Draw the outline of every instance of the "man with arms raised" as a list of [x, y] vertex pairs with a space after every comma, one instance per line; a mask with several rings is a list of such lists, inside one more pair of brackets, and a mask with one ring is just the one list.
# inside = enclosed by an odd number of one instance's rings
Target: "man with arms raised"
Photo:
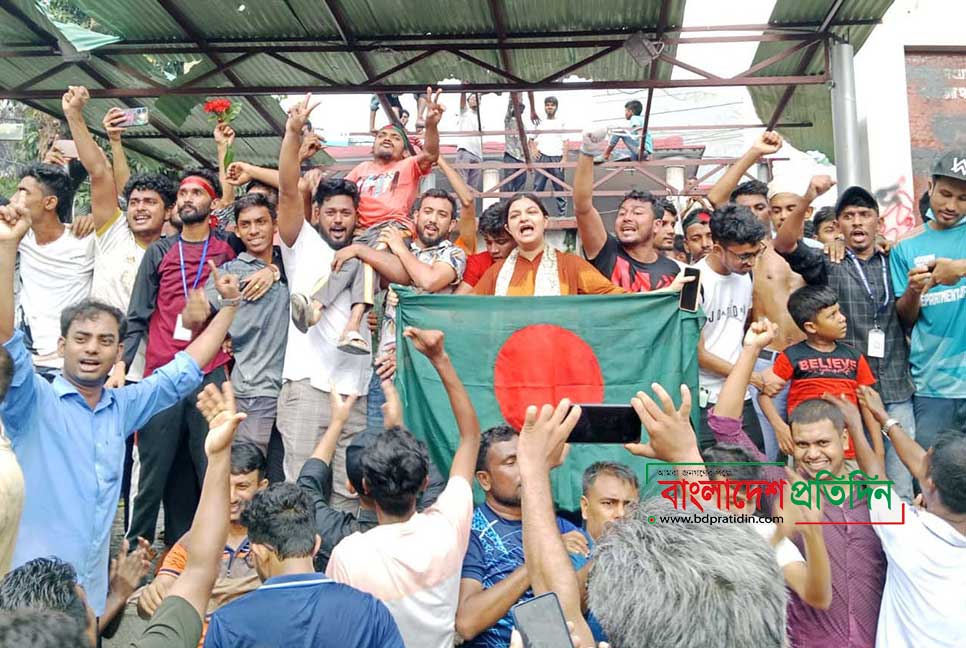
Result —
[[[533, 597], [532, 582], [524, 556], [523, 535], [522, 480], [517, 460], [518, 432], [505, 425], [483, 431], [476, 467], [476, 477], [485, 494], [485, 501], [474, 510], [470, 538], [462, 568], [459, 603], [456, 615], [456, 630], [469, 647], [505, 646], [509, 641], [512, 622], [509, 610], [515, 604]], [[567, 534], [578, 529], [559, 516], [556, 520], [557, 534]], [[583, 567], [586, 561], [584, 555], [570, 554], [574, 568]]]
[[[871, 388], [859, 387], [859, 400], [873, 415], [893, 444], [900, 458], [921, 485], [922, 492], [915, 508], [900, 500], [871, 497], [870, 519], [880, 540], [888, 562], [887, 577], [880, 610], [876, 640], [877, 648], [912, 646], [952, 647], [961, 644], [966, 628], [966, 602], [960, 593], [966, 572], [966, 436], [956, 431], [939, 434], [928, 452], [904, 432], [902, 424], [890, 416], [879, 395]], [[860, 468], [868, 475], [883, 475], [886, 467], [870, 446], [861, 429], [858, 409], [846, 399], [839, 398], [834, 401], [852, 423], [848, 425]]]
[[209, 648], [279, 645], [309, 648], [400, 648], [404, 645], [395, 622], [385, 605], [372, 596], [315, 573], [312, 558], [321, 543], [315, 531], [311, 501], [297, 486], [290, 483], [279, 483], [257, 494], [243, 514], [242, 521], [248, 529], [254, 566], [263, 582], [260, 588], [222, 607], [211, 617], [205, 644]]
[[499, 201], [485, 209], [479, 218], [478, 229], [484, 240], [485, 250], [467, 257], [466, 268], [460, 285], [456, 291], [457, 295], [470, 293], [488, 269], [497, 262], [507, 257], [516, 246], [516, 242], [505, 228], [507, 201]]
[[574, 181], [574, 211], [585, 256], [603, 275], [628, 292], [647, 292], [669, 287], [680, 270], [675, 262], [658, 251], [655, 240], [660, 237], [662, 243], [664, 234], [663, 210], [658, 200], [648, 192], [633, 190], [627, 194], [619, 205], [614, 235], [607, 233], [602, 219], [592, 202], [595, 146], [602, 142], [606, 131], [599, 130], [584, 133], [584, 143], [579, 154]]
[[[848, 322], [844, 343], [856, 349], [866, 357], [891, 415], [899, 420], [911, 436], [916, 432], [912, 397], [914, 389], [909, 372], [909, 347], [896, 309], [890, 274], [888, 256], [876, 248], [876, 238], [880, 224], [879, 209], [875, 198], [864, 188], [856, 186], [845, 189], [840, 195], [833, 211], [835, 230], [845, 236], [846, 258], [842, 263], [831, 263], [821, 250], [805, 245], [800, 239], [807, 205], [831, 186], [827, 176], [815, 176], [798, 209], [790, 214], [775, 238], [774, 247], [809, 285], [829, 285], [838, 294], [840, 307]], [[886, 443], [889, 478], [895, 482], [895, 489], [902, 498], [911, 502], [913, 497], [912, 479], [891, 444]]]
[[[30, 212], [22, 207], [0, 207], [0, 338], [13, 359], [15, 371], [11, 386], [0, 410], [4, 426], [23, 470], [28, 497], [25, 503], [13, 565], [20, 565], [37, 556], [57, 555], [73, 565], [97, 615], [104, 610], [107, 594], [109, 536], [120, 492], [120, 474], [126, 437], [157, 413], [193, 392], [202, 382], [201, 368], [219, 352], [239, 298], [237, 282], [227, 277], [218, 285], [225, 307], [184, 351], [139, 384], [115, 389], [104, 389], [106, 377], [123, 351], [124, 316], [116, 309], [98, 302], [85, 301], [65, 309], [61, 317], [62, 334], [58, 346], [64, 360], [64, 371], [50, 384], [34, 373], [21, 333], [13, 329], [13, 267], [16, 247], [30, 227]], [[50, 489], [52, 476], [74, 486], [67, 489]]]
[[342, 540], [333, 550], [326, 572], [333, 579], [372, 594], [387, 604], [408, 646], [447, 648], [452, 647], [455, 637], [454, 620], [459, 599], [460, 569], [467, 546], [473, 512], [472, 483], [480, 441], [479, 423], [469, 397], [445, 351], [442, 332], [408, 328], [403, 334], [435, 367], [448, 394], [460, 435], [459, 443], [451, 464], [448, 484], [432, 506], [417, 514], [416, 509], [420, 493], [428, 484], [429, 460], [425, 446], [406, 430], [398, 427], [384, 431], [367, 445], [362, 454], [364, 496], [373, 502], [379, 526], [364, 533], [356, 533]]
[[37, 371], [51, 379], [63, 365], [63, 359], [58, 353], [59, 319], [62, 308], [87, 298], [90, 294], [94, 264], [94, 237], [77, 238], [71, 229], [63, 224], [70, 219], [74, 192], [70, 177], [60, 166], [35, 163], [23, 168], [16, 192], [11, 198], [10, 204], [28, 210], [31, 227], [21, 241], [19, 249], [21, 290], [19, 295], [18, 326], [21, 330]]
[[[161, 174], [137, 174], [129, 178], [123, 187], [116, 187], [112, 167], [92, 136], [84, 120], [83, 111], [89, 100], [89, 93], [84, 86], [72, 86], [63, 96], [62, 105], [80, 160], [90, 177], [91, 189], [91, 206], [95, 229], [95, 259], [91, 297], [127, 312], [139, 267], [147, 248], [161, 237], [162, 230], [177, 197], [177, 188], [171, 180]], [[125, 376], [128, 380], [140, 380], [143, 375], [145, 358], [143, 345], [138, 349], [134, 364], [128, 367]], [[118, 189], [122, 189], [128, 211], [122, 212], [118, 204]]]
[[[787, 178], [774, 181], [769, 185], [757, 180], [741, 182], [746, 172], [764, 156], [776, 153], [784, 145], [781, 137], [775, 132], [767, 131], [761, 134], [745, 154], [731, 166], [708, 193], [708, 199], [717, 207], [729, 200], [749, 208], [766, 227], [765, 249], [755, 263], [753, 277], [753, 304], [752, 317], [756, 319], [767, 318], [778, 325], [778, 332], [768, 349], [763, 350], [754, 371], [761, 375], [786, 347], [802, 341], [805, 337], [788, 313], [787, 300], [791, 293], [804, 285], [804, 281], [775, 250], [772, 237], [779, 229], [789, 213], [788, 209], [797, 207], [807, 188], [805, 182], [791, 183]], [[767, 418], [753, 397], [753, 401], [766, 445], [766, 455], [774, 459], [778, 452], [776, 436]], [[788, 389], [780, 389], [780, 382], [769, 379], [769, 391], [780, 415], [784, 416]], [[752, 381], [752, 385], [757, 391], [761, 388]]]
[[[740, 354], [745, 327], [752, 307], [752, 280], [750, 274], [765, 246], [766, 229], [747, 207], [733, 204], [728, 204], [716, 210], [710, 221], [711, 234], [714, 242], [712, 252], [694, 266], [701, 271], [702, 305], [707, 317], [701, 333], [698, 350], [700, 380], [699, 405], [701, 413], [701, 428], [699, 438], [703, 448], [713, 443], [707, 424], [708, 411], [717, 400], [719, 392]], [[750, 393], [746, 398], [743, 418], [750, 435], [759, 447], [765, 447]], [[752, 375], [752, 385], [761, 388], [765, 386], [762, 374]]]
[[[821, 529], [831, 571], [832, 602], [799, 585], [792, 583], [788, 611], [788, 644], [805, 648], [822, 648], [828, 646], [871, 646], [875, 643], [877, 622], [885, 577], [885, 558], [874, 526], [869, 525], [870, 511], [866, 501], [860, 498], [854, 505], [847, 499], [837, 506], [826, 500], [821, 502]], [[848, 425], [856, 425], [854, 418], [846, 421], [837, 406], [822, 399], [811, 399], [799, 404], [790, 417], [796, 471], [802, 479], [815, 480], [822, 478], [847, 480], [849, 475], [844, 458]], [[707, 419], [717, 443], [744, 446], [756, 461], [765, 462], [766, 458], [751, 442], [743, 430], [738, 397], [751, 374], [755, 358], [769, 344], [774, 332], [769, 324], [766, 331], [757, 321], [752, 326], [737, 362], [722, 391], [722, 397]], [[810, 563], [816, 555], [816, 545], [805, 530], [790, 539]], [[790, 478], [783, 468], [764, 466], [765, 480], [773, 481]], [[809, 480], [807, 500], [815, 505], [815, 487]], [[858, 434], [865, 434], [859, 419]]]
[[[349, 321], [353, 301], [348, 291], [340, 291], [330, 305], [322, 310], [321, 319], [303, 333], [293, 322], [289, 324], [278, 404], [277, 424], [285, 449], [285, 478], [294, 481], [331, 419], [329, 391], [333, 389], [345, 394], [358, 394], [332, 463], [334, 482], [333, 504], [336, 509], [358, 512], [357, 499], [346, 490], [345, 450], [355, 434], [366, 428], [366, 400], [372, 369], [368, 356], [347, 354], [338, 351], [338, 341]], [[299, 151], [304, 126], [314, 106], [307, 97], [290, 108], [279, 160], [279, 198], [277, 223], [284, 263], [291, 293], [311, 294], [320, 277], [325, 280], [337, 250], [350, 244], [356, 228], [358, 191], [354, 185], [343, 180], [320, 182], [312, 198], [312, 209], [319, 228], [312, 226], [307, 220], [299, 187]], [[369, 330], [364, 327], [361, 334], [369, 344]]]

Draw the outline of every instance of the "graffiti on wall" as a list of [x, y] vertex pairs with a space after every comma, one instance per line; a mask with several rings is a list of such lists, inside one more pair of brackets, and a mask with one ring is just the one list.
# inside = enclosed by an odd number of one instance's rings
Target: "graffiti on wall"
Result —
[[915, 227], [917, 223], [915, 212], [915, 201], [906, 188], [908, 184], [905, 176], [900, 176], [895, 183], [875, 190], [874, 195], [879, 205], [881, 220], [882, 233], [887, 238], [894, 241]]

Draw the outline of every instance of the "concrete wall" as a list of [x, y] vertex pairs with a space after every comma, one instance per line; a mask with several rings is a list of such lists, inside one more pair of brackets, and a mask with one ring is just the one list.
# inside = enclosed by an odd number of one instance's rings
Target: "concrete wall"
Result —
[[[867, 150], [871, 187], [879, 199], [888, 235], [898, 235], [909, 229], [919, 218], [916, 205], [935, 150], [952, 146], [966, 147], [966, 118], [951, 118], [966, 102], [966, 70], [959, 68], [966, 57], [966, 38], [963, 34], [963, 26], [966, 22], [966, 3], [953, 0], [897, 0], [855, 58], [859, 120]], [[925, 66], [921, 60], [914, 60], [907, 77], [907, 49], [915, 50], [924, 47], [943, 47], [952, 49]], [[948, 112], [939, 102], [957, 102]], [[964, 96], [954, 95], [956, 86], [964, 86]], [[936, 120], [937, 113], [947, 112], [947, 117]], [[910, 104], [913, 117], [910, 129]]]

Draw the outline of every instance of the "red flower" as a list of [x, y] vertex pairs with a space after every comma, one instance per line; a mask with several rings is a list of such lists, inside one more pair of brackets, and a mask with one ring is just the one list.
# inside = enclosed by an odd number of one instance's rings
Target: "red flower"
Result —
[[231, 101], [227, 99], [215, 99], [206, 102], [204, 105], [204, 112], [209, 113], [213, 113], [217, 115], [222, 115], [230, 109], [232, 105]]

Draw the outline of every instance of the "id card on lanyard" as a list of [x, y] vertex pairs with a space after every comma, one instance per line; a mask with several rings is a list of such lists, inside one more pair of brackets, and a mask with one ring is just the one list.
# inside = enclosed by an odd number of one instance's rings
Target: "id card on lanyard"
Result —
[[846, 250], [847, 255], [854, 265], [861, 280], [866, 293], [872, 303], [876, 308], [873, 319], [874, 324], [868, 335], [868, 341], [867, 356], [875, 358], [885, 358], [885, 334], [878, 324], [878, 317], [886, 310], [890, 297], [890, 290], [885, 262], [882, 258], [880, 262], [884, 292], [884, 298], [881, 304], [877, 300], [869, 283], [863, 268], [854, 254], [851, 250]]
[[[192, 340], [192, 331], [183, 325], [182, 315], [180, 312], [177, 316], [173, 334], [173, 338], [178, 341], [188, 342]], [[186, 304], [189, 297], [189, 292], [187, 282], [182, 240], [179, 235], [178, 243], [180, 272]], [[191, 290], [195, 290], [200, 282], [207, 256], [210, 239], [210, 234], [205, 240], [202, 250], [201, 257], [198, 264], [198, 269]]]

